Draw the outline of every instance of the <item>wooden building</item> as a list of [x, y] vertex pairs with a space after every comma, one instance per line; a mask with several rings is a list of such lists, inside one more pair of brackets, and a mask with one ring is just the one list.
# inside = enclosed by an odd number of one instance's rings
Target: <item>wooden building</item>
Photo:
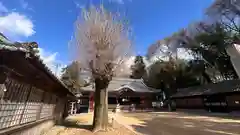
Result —
[[224, 81], [217, 83], [209, 84], [201, 86], [187, 88], [183, 89], [179, 89], [177, 93], [172, 96], [171, 98], [176, 104], [176, 108], [195, 109], [205, 109], [210, 112], [225, 112], [236, 111], [240, 111], [240, 80], [226, 80], [228, 81]]
[[[134, 104], [136, 106], [136, 110], [138, 108], [146, 109], [147, 108], [152, 108], [152, 103], [158, 100], [158, 96], [161, 94], [161, 90], [150, 88], [145, 85], [141, 79], [118, 78], [117, 78], [113, 78], [113, 79], [110, 83], [107, 89], [108, 91], [108, 99], [109, 109], [115, 109], [117, 104], [121, 105], [120, 106], [120, 109], [124, 110], [129, 109], [130, 105]], [[93, 111], [94, 105], [94, 92], [95, 90], [93, 85], [90, 85], [90, 86], [82, 88], [81, 92], [82, 96], [80, 97], [81, 109], [87, 111], [85, 110]]]
[[52, 126], [56, 123], [60, 123], [63, 118], [67, 115], [65, 110], [67, 110], [66, 107], [69, 98], [75, 98], [74, 96], [65, 86], [46, 66], [41, 59], [37, 55], [27, 48], [18, 43], [18, 44], [7, 42], [1, 40], [0, 45], [0, 135], [39, 135]]

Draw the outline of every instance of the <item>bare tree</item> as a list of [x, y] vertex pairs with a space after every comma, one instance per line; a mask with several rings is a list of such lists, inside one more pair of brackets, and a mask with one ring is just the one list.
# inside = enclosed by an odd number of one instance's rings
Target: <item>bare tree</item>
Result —
[[211, 13], [209, 14], [213, 13], [218, 14], [224, 15], [222, 14], [228, 15], [233, 14], [239, 16], [240, 16], [240, 1], [238, 0], [215, 0], [211, 6], [207, 9], [207, 13]]
[[124, 58], [122, 63], [120, 63], [122, 64], [117, 67], [119, 68], [116, 68], [114, 75], [115, 77], [119, 77], [128, 78], [130, 76], [131, 72], [131, 66], [134, 62], [134, 58], [136, 57], [132, 56], [130, 57], [128, 57]]
[[239, 19], [240, 15], [240, 1], [238, 0], [215, 0], [212, 5], [208, 8], [206, 13], [210, 16], [210, 18], [215, 20], [219, 22], [227, 28], [225, 29], [231, 30], [229, 31], [240, 33], [240, 23]]
[[74, 47], [75, 55], [77, 60], [81, 62], [85, 69], [90, 71], [92, 75], [95, 85], [95, 98], [94, 96], [95, 104], [94, 110], [93, 129], [94, 131], [105, 130], [107, 129], [108, 121], [108, 94], [107, 89], [108, 85], [111, 80], [118, 65], [122, 63], [124, 59], [131, 49], [132, 43], [130, 39], [130, 30], [125, 21], [123, 21], [119, 15], [109, 12], [102, 6], [98, 7], [92, 6], [88, 9], [82, 9], [82, 14], [78, 18], [76, 22], [75, 33], [73, 39], [71, 43]]

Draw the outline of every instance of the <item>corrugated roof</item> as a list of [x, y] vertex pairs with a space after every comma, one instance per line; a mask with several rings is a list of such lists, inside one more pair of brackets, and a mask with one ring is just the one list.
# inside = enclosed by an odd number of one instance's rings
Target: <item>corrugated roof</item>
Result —
[[240, 80], [226, 80], [221, 82], [209, 84], [200, 86], [192, 87], [181, 89], [179, 89], [177, 93], [170, 97], [174, 98], [181, 97], [185, 97], [201, 95], [210, 95], [218, 93], [225, 93], [239, 91], [240, 93]]

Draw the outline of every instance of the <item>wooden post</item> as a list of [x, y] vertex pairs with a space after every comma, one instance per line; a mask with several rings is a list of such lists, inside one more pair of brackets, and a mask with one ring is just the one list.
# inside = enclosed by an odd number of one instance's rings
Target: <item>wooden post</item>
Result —
[[4, 74], [4, 70], [3, 72], [2, 68], [0, 68], [0, 100], [1, 104], [3, 101], [4, 95], [6, 91], [6, 89], [5, 82], [7, 78], [6, 74]]
[[21, 124], [24, 113], [28, 102], [30, 96], [33, 88], [35, 87], [31, 86], [30, 87], [26, 100], [24, 104], [24, 108], [20, 117], [19, 125], [20, 124]]
[[76, 102], [72, 102], [74, 103], [73, 108], [73, 113], [76, 114]]
[[70, 113], [72, 116], [73, 112], [73, 102], [71, 102], [71, 109]]
[[92, 93], [94, 92], [90, 93], [89, 98], [89, 112], [93, 112], [94, 108], [94, 93]]
[[41, 100], [41, 102], [38, 113], [37, 114], [37, 120], [41, 118], [40, 116], [41, 114], [42, 106], [43, 108], [45, 94], [47, 92], [43, 92]]
[[74, 107], [75, 103], [76, 102], [71, 102], [71, 109], [70, 114], [72, 114], [70, 115], [75, 114], [75, 105]]
[[[65, 119], [69, 114], [69, 103], [67, 99], [64, 99], [64, 103], [63, 112], [62, 118]], [[61, 110], [60, 112], [62, 112]], [[60, 113], [60, 115], [61, 115], [61, 114]]]

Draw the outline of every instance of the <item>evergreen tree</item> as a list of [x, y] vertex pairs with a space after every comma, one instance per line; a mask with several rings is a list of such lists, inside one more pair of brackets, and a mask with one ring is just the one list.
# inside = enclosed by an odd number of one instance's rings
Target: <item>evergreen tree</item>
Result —
[[143, 76], [146, 72], [145, 68], [145, 64], [143, 60], [143, 57], [141, 56], [136, 56], [134, 63], [131, 67], [132, 73], [130, 76], [130, 78], [137, 79], [139, 79], [143, 77]]

